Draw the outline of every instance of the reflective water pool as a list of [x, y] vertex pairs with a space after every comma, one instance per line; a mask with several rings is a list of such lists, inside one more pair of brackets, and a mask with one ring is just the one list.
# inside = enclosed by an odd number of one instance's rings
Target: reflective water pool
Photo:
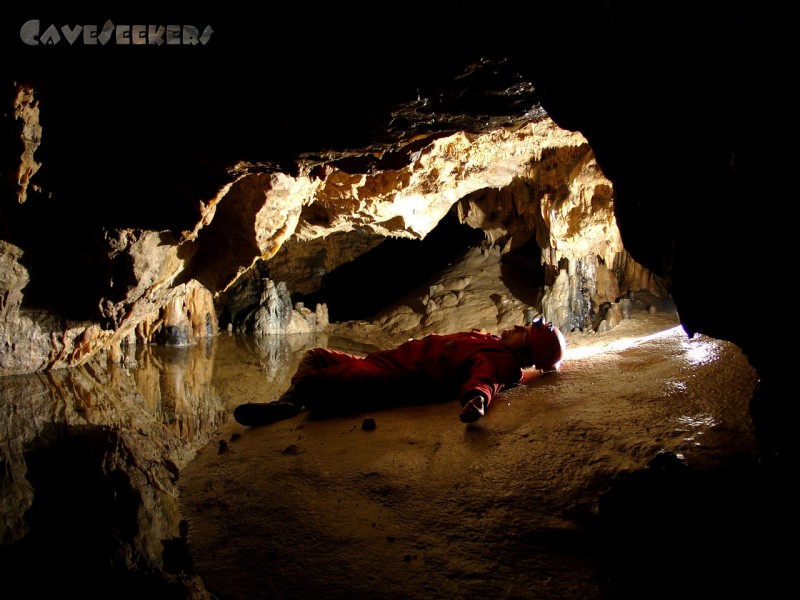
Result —
[[[570, 340], [569, 360], [558, 377], [510, 391], [476, 427], [465, 428], [449, 404], [388, 411], [375, 416], [379, 427], [366, 439], [357, 418], [311, 422], [301, 419], [251, 431], [230, 420], [238, 403], [268, 401], [281, 394], [306, 348], [323, 345], [364, 354], [374, 347], [326, 335], [255, 337], [224, 334], [193, 347], [137, 347], [122, 364], [91, 363], [75, 369], [0, 378], [0, 579], [3, 592], [22, 587], [30, 596], [143, 597], [204, 599], [217, 598], [283, 597], [292, 593], [322, 597], [324, 590], [359, 590], [374, 599], [405, 590], [406, 597], [468, 596], [529, 597], [608, 597], [611, 586], [601, 558], [614, 556], [630, 567], [621, 575], [627, 582], [652, 578], [665, 554], [678, 551], [696, 562], [706, 548], [716, 556], [746, 556], [731, 540], [755, 532], [751, 514], [721, 536], [720, 516], [726, 522], [752, 501], [751, 481], [718, 477], [672, 487], [659, 478], [655, 489], [622, 486], [607, 494], [607, 483], [623, 475], [635, 475], [663, 450], [676, 460], [716, 472], [755, 465], [756, 450], [746, 403], [757, 379], [735, 346], [701, 337], [689, 340], [671, 325], [655, 335], [624, 335], [635, 324], [625, 323], [610, 337]], [[624, 546], [592, 546], [585, 527], [603, 506], [617, 528], [610, 538], [632, 542]], [[673, 582], [685, 566], [679, 556], [663, 567]], [[352, 568], [322, 570], [337, 555]], [[263, 564], [274, 565], [276, 571], [265, 575]], [[275, 594], [263, 591], [266, 576]], [[402, 572], [392, 566], [399, 555]]]
[[[45, 593], [73, 588], [81, 596], [123, 585], [133, 598], [149, 592], [184, 598], [187, 592], [204, 596], [183, 543], [177, 484], [181, 470], [229, 419], [234, 406], [242, 401], [267, 401], [283, 390], [302, 353], [311, 346], [337, 344], [326, 335], [255, 337], [223, 334], [200, 344], [186, 347], [145, 346], [131, 351], [121, 365], [96, 361], [77, 368], [38, 373], [0, 377], [0, 566], [1, 582], [15, 581]], [[340, 339], [340, 346], [358, 350]]]

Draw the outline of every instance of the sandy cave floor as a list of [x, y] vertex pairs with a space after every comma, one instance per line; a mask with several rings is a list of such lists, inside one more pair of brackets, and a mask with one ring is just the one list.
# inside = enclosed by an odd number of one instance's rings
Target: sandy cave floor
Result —
[[[775, 586], [775, 556], [757, 549], [769, 534], [753, 491], [758, 459], [747, 403], [758, 380], [737, 346], [702, 336], [689, 339], [672, 315], [638, 312], [607, 334], [570, 334], [568, 356], [560, 373], [535, 378], [502, 394], [479, 423], [462, 425], [455, 402], [389, 409], [328, 419], [313, 419], [305, 414], [268, 426], [247, 428], [230, 421], [181, 473], [180, 499], [195, 567], [213, 596], [227, 600], [270, 598], [558, 598], [669, 597], [686, 589], [712, 596], [724, 590], [762, 589], [765, 571]], [[245, 401], [265, 394], [218, 364], [219, 376], [238, 383], [236, 395]], [[376, 419], [375, 430], [361, 429], [366, 416]]]

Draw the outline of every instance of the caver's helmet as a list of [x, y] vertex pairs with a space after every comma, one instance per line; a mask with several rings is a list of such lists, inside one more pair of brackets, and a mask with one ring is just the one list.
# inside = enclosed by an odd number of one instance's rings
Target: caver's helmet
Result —
[[545, 323], [541, 315], [537, 315], [527, 326], [528, 332], [528, 340], [531, 362], [538, 370], [547, 372], [558, 370], [565, 354], [566, 348], [566, 339], [559, 329], [550, 322]]

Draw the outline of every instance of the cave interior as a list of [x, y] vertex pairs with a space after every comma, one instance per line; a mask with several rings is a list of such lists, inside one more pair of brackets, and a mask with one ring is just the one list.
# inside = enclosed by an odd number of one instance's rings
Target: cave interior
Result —
[[[611, 306], [633, 295], [676, 312], [688, 336], [702, 334], [736, 343], [760, 377], [750, 405], [767, 480], [762, 486], [784, 506], [782, 486], [794, 462], [793, 407], [788, 389], [786, 355], [775, 352], [774, 330], [790, 311], [769, 309], [769, 288], [785, 280], [786, 232], [794, 204], [779, 180], [791, 170], [789, 154], [778, 151], [796, 117], [786, 106], [785, 79], [770, 75], [791, 69], [782, 15], [746, 2], [641, 6], [636, 2], [494, 3], [463, 1], [403, 3], [382, 18], [354, 4], [272, 8], [261, 18], [235, 6], [173, 14], [158, 10], [56, 11], [10, 16], [2, 23], [2, 197], [0, 201], [0, 368], [5, 378], [122, 361], [129, 346], [164, 343], [199, 344], [226, 329], [251, 333], [267, 281], [284, 283], [290, 309], [326, 305], [326, 313], [291, 321], [319, 327], [349, 321], [372, 321], [469, 251], [499, 254], [505, 283], [522, 308], [532, 307], [567, 331], [599, 331]], [[36, 18], [39, 39], [49, 25], [185, 22], [214, 29], [207, 43], [138, 46], [115, 39], [104, 45], [81, 42], [24, 43], [19, 31]], [[383, 344], [426, 331], [426, 309], [420, 305], [413, 329], [383, 330]], [[29, 458], [33, 475], [58, 471], [39, 450]], [[758, 322], [748, 305], [759, 296]], [[13, 480], [8, 456], [4, 486]], [[461, 322], [443, 318], [439, 330]]]

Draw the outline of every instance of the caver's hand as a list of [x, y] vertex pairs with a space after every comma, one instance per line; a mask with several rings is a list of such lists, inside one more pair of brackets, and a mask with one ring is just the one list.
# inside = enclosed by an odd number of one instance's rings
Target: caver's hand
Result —
[[486, 401], [484, 396], [479, 394], [468, 400], [463, 406], [460, 415], [460, 420], [465, 423], [473, 423], [485, 415]]

